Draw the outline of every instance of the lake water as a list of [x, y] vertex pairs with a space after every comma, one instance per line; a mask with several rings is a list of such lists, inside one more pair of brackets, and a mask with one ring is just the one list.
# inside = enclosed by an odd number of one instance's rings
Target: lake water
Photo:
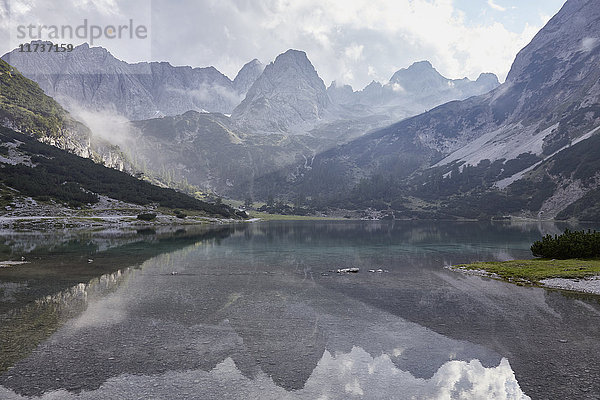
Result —
[[[467, 276], [444, 269], [445, 265], [481, 260], [530, 258], [529, 245], [543, 234], [561, 232], [564, 226], [553, 224], [510, 224], [435, 222], [263, 222], [259, 223], [172, 231], [121, 231], [30, 233], [0, 232], [0, 260], [25, 260], [29, 263], [0, 269], [0, 399], [354, 399], [522, 399], [600, 399], [600, 298], [514, 285], [476, 276]], [[360, 267], [357, 274], [336, 274], [335, 268]]]

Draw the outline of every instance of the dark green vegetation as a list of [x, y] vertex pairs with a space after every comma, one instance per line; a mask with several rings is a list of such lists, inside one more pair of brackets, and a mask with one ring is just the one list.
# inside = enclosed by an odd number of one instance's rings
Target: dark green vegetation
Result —
[[[494, 182], [510, 176], [519, 171], [532, 165], [540, 159], [536, 156], [525, 152], [516, 159], [510, 160], [501, 159], [495, 161], [483, 160], [476, 166], [454, 163], [421, 171], [407, 178], [400, 175], [377, 174], [368, 178], [364, 178], [344, 196], [340, 196], [334, 201], [339, 207], [348, 209], [373, 208], [379, 210], [392, 209], [399, 217], [448, 218], [461, 217], [475, 219], [484, 217], [487, 219], [530, 207], [540, 207], [542, 200], [537, 197], [530, 197], [527, 190], [516, 185], [505, 191], [496, 190], [493, 186]], [[425, 205], [419, 209], [414, 208], [412, 202], [407, 199], [412, 197], [422, 200]]]
[[560, 235], [547, 235], [540, 240], [533, 243], [531, 250], [534, 256], [538, 257], [559, 259], [580, 258], [593, 258], [600, 257], [600, 232], [593, 231], [571, 231], [567, 228], [564, 233]]
[[58, 136], [66, 124], [76, 124], [62, 107], [53, 99], [44, 93], [38, 84], [28, 79], [0, 58], [0, 120], [8, 120], [20, 131], [38, 136]]
[[19, 144], [15, 150], [29, 158], [35, 166], [2, 164], [0, 168], [0, 183], [17, 190], [22, 194], [43, 200], [52, 198], [73, 206], [81, 206], [88, 203], [96, 203], [100, 194], [114, 199], [141, 205], [157, 204], [164, 207], [194, 210], [204, 212], [208, 215], [230, 218], [239, 218], [234, 209], [222, 204], [210, 204], [171, 189], [161, 188], [135, 178], [125, 173], [96, 164], [92, 160], [82, 158], [59, 149], [39, 142], [33, 138], [6, 128], [0, 128], [0, 142]]
[[[544, 218], [600, 220], [600, 182], [595, 174], [599, 171], [600, 136], [596, 135], [575, 145], [569, 146], [576, 140], [600, 125], [600, 103], [598, 94], [600, 45], [588, 51], [578, 51], [581, 41], [580, 32], [593, 32], [598, 35], [599, 10], [592, 1], [571, 1], [555, 16], [532, 42], [519, 53], [504, 84], [491, 92], [461, 101], [449, 102], [424, 113], [364, 135], [353, 141], [318, 154], [311, 163], [300, 167], [298, 172], [284, 176], [276, 173], [265, 177], [254, 186], [266, 187], [271, 182], [276, 182], [279, 192], [253, 193], [260, 201], [270, 194], [288, 201], [300, 194], [310, 200], [309, 206], [319, 209], [327, 206], [352, 209], [372, 208], [392, 211], [413, 218], [447, 218], [454, 217], [488, 219], [508, 214], [536, 217], [541, 210]], [[454, 159], [480, 160], [469, 166], [457, 163], [433, 167], [448, 156]], [[545, 136], [541, 148], [526, 141], [542, 132]], [[491, 154], [504, 154], [507, 159], [485, 160]], [[513, 181], [501, 181], [523, 171], [523, 176], [515, 176]], [[468, 145], [467, 156], [461, 150]], [[576, 197], [580, 193], [586, 194], [582, 199]]]
[[151, 170], [151, 166], [161, 166], [157, 172], [161, 179], [170, 185], [177, 181], [185, 181], [191, 185], [212, 190], [235, 199], [258, 196], [266, 200], [269, 191], [278, 194], [281, 187], [278, 180], [268, 179], [259, 182], [256, 178], [281, 170], [284, 178], [290, 173], [286, 166], [305, 160], [300, 154], [312, 155], [310, 148], [317, 147], [321, 140], [302, 135], [288, 136], [282, 134], [260, 135], [251, 135], [247, 134], [234, 125], [229, 118], [221, 114], [212, 114], [189, 111], [182, 115], [132, 122], [133, 128], [141, 135], [132, 152], [136, 157], [136, 168], [144, 172]]
[[500, 262], [479, 262], [455, 266], [454, 269], [463, 270], [482, 270], [490, 274], [515, 283], [530, 283], [537, 284], [541, 280], [551, 278], [585, 278], [591, 276], [600, 275], [600, 233], [595, 231], [573, 231], [566, 229], [562, 235], [547, 235], [540, 240], [533, 243], [531, 250], [534, 256], [544, 258], [529, 260], [519, 260]]
[[[581, 180], [584, 185], [594, 185], [596, 179], [596, 175], [600, 169], [600, 134], [596, 134], [590, 138], [575, 145], [559, 153], [551, 159], [548, 170], [550, 174], [554, 174], [563, 179], [570, 177]], [[593, 221], [600, 221], [600, 190], [597, 188], [588, 192], [585, 196], [568, 206], [557, 215], [557, 219], [564, 220], [571, 218]]]
[[[393, 211], [397, 218], [421, 218], [450, 219], [454, 218], [487, 219], [528, 211], [536, 215], [544, 203], [559, 190], [573, 182], [580, 182], [588, 191], [583, 197], [557, 212], [556, 219], [565, 220], [572, 218], [584, 221], [600, 221], [600, 189], [596, 189], [596, 175], [600, 168], [600, 133], [565, 149], [548, 159], [541, 162], [540, 157], [529, 153], [524, 153], [511, 160], [500, 159], [495, 161], [483, 160], [476, 165], [468, 165], [455, 162], [447, 165], [420, 170], [408, 176], [403, 172], [391, 173], [387, 171], [361, 178], [351, 187], [347, 187], [347, 177], [354, 168], [350, 165], [340, 168], [338, 163], [316, 159], [308, 181], [290, 188], [292, 195], [297, 192], [309, 199], [304, 205], [319, 210], [327, 206], [348, 209], [363, 209], [368, 208]], [[493, 184], [539, 162], [530, 172], [504, 189], [499, 189]], [[281, 188], [290, 185], [280, 179]], [[410, 199], [419, 199], [416, 203]]]
[[595, 259], [591, 260], [574, 259], [562, 260], [535, 259], [531, 260], [519, 260], [500, 262], [478, 262], [469, 264], [459, 265], [452, 268], [459, 270], [482, 270], [490, 274], [494, 274], [502, 279], [517, 283], [525, 283], [538, 284], [540, 280], [551, 278], [572, 278], [576, 279], [599, 275], [600, 273], [600, 260]]
[[145, 221], [152, 221], [156, 219], [157, 214], [153, 213], [142, 213], [137, 215], [137, 219]]

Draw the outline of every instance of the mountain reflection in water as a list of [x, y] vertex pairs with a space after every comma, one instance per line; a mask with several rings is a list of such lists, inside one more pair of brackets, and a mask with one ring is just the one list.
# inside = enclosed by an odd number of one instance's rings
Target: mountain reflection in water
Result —
[[[560, 324], [571, 310], [598, 306], [584, 299], [573, 300], [535, 288], [525, 288], [475, 277], [465, 277], [443, 270], [444, 263], [466, 262], [470, 259], [525, 256], [529, 241], [540, 234], [537, 227], [412, 223], [394, 225], [349, 222], [345, 223], [280, 223], [233, 227], [223, 239], [191, 241], [156, 254], [156, 244], [148, 245], [155, 253], [136, 267], [112, 272], [114, 286], [87, 296], [84, 307], [66, 318], [49, 337], [0, 375], [0, 398], [19, 399], [37, 396], [48, 399], [147, 398], [219, 399], [224, 398], [340, 398], [526, 398], [542, 392], [522, 390], [521, 378], [531, 385], [547, 386], [555, 393], [562, 388], [529, 371], [533, 352], [543, 357], [561, 343], [536, 343], [539, 334], [526, 321], [533, 321], [548, 333], [575, 330], [585, 337], [587, 349], [575, 347], [582, 362], [595, 361], [593, 350], [599, 347], [580, 319], [571, 319], [572, 327]], [[328, 271], [341, 266], [360, 266], [360, 274], [338, 275]], [[389, 274], [369, 274], [368, 268], [385, 266]], [[532, 348], [521, 355], [519, 341]]]

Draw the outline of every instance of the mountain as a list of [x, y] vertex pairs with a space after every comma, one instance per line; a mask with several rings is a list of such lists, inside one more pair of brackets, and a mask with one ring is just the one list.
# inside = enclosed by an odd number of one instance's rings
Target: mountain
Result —
[[146, 119], [162, 115], [178, 115], [190, 110], [229, 113], [239, 104], [245, 93], [245, 87], [249, 86], [261, 65], [254, 62], [246, 65], [235, 83], [213, 67], [201, 68], [194, 68], [187, 66], [174, 66], [165, 62], [145, 62], [130, 64], [116, 58], [104, 48], [83, 44], [74, 48], [72, 52], [56, 53], [21, 53], [16, 49], [1, 58], [22, 71], [24, 75], [39, 84], [46, 94], [54, 98], [69, 110], [83, 108], [87, 110], [110, 110], [119, 113], [132, 120]]
[[498, 78], [492, 73], [482, 73], [476, 81], [472, 81], [467, 78], [459, 79], [449, 79], [444, 77], [433, 67], [429, 61], [420, 61], [413, 64], [407, 68], [401, 69], [394, 73], [388, 82], [384, 84], [374, 81], [360, 91], [354, 92], [349, 85], [339, 86], [333, 83], [328, 88], [328, 92], [334, 103], [344, 105], [359, 104], [373, 108], [374, 112], [385, 113], [396, 119], [409, 117], [452, 100], [459, 100], [486, 93], [499, 86]]
[[130, 165], [119, 148], [93, 136], [88, 128], [76, 120], [50, 97], [46, 95], [36, 83], [28, 79], [4, 61], [0, 60], [0, 175], [0, 191], [10, 197], [33, 197], [42, 202], [52, 200], [75, 206], [98, 203], [100, 196], [107, 196], [113, 199], [141, 205], [156, 203], [168, 208], [184, 208], [203, 212], [211, 216], [237, 218], [235, 211], [225, 206], [209, 204], [170, 189], [160, 188], [118, 170]]
[[246, 98], [232, 111], [232, 119], [240, 126], [250, 131], [278, 132], [299, 131], [305, 131], [316, 123], [324, 119], [327, 109], [331, 103], [324, 84], [304, 51], [289, 50], [277, 57], [275, 61], [266, 66], [264, 70], [248, 91]]
[[488, 73], [482, 73], [476, 81], [472, 81], [467, 78], [459, 79], [449, 79], [444, 77], [427, 61], [422, 61], [413, 64], [408, 68], [397, 71], [391, 78], [389, 82], [393, 91], [401, 93], [406, 96], [416, 96], [420, 102], [436, 105], [452, 100], [459, 99], [463, 99], [488, 92], [500, 85], [497, 78], [494, 74]]
[[258, 59], [254, 59], [243, 66], [240, 70], [236, 76], [233, 81], [233, 86], [237, 93], [241, 95], [245, 95], [264, 70], [265, 66]]
[[349, 104], [354, 102], [355, 93], [352, 86], [346, 84], [344, 85], [339, 84], [335, 81], [333, 81], [327, 89], [327, 93], [329, 94], [330, 98], [334, 103], [339, 104]]
[[90, 160], [75, 155], [55, 147], [38, 142], [32, 137], [0, 126], [0, 189], [12, 200], [16, 197], [32, 197], [35, 201], [46, 202], [53, 200], [74, 207], [81, 207], [99, 202], [101, 195], [112, 199], [142, 205], [158, 204], [163, 207], [188, 209], [202, 212], [206, 215], [229, 218], [240, 218], [233, 209], [227, 206], [207, 203], [171, 189], [161, 188], [136, 178], [126, 173], [97, 164]]
[[119, 148], [105, 141], [93, 138], [89, 129], [84, 125], [76, 120], [53, 99], [45, 94], [37, 84], [23, 76], [19, 71], [0, 59], [0, 125], [28, 134], [45, 143], [50, 144], [78, 155], [120, 170], [125, 168], [126, 161]]
[[[240, 198], [264, 196], [278, 193], [279, 182], [286, 176], [295, 176], [304, 168], [309, 168], [315, 155], [390, 122], [389, 116], [378, 115], [369, 107], [355, 104], [341, 105], [332, 102], [325, 86], [304, 52], [290, 50], [277, 57], [275, 61], [263, 69], [262, 64], [255, 59], [244, 66], [234, 81], [234, 85], [254, 81], [244, 101], [235, 109], [230, 118], [223, 114], [188, 112], [176, 116], [135, 121], [130, 124], [133, 147], [123, 147], [134, 160], [138, 169], [160, 175], [168, 181], [186, 182], [205, 190]], [[347, 95], [354, 94], [350, 86], [342, 88]]]
[[[590, 144], [600, 123], [600, 39], [600, 13], [596, 2], [589, 0], [569, 0], [562, 8], [517, 56], [505, 83], [488, 93], [461, 101], [454, 101], [359, 138], [347, 144], [318, 155], [302, 181], [296, 181], [294, 190], [303, 190], [308, 195], [316, 195], [320, 187], [334, 197], [334, 192], [348, 192], [351, 188], [360, 191], [357, 185], [362, 178], [362, 196], [373, 199], [386, 199], [387, 205], [394, 198], [428, 196], [431, 201], [446, 201], [450, 214], [467, 204], [476, 212], [490, 203], [490, 196], [495, 198], [497, 210], [536, 216], [540, 210], [555, 215], [597, 188], [597, 179], [582, 179], [573, 171], [589, 169], [585, 164], [598, 158]], [[569, 169], [552, 167], [569, 163], [558, 163], [562, 156], [573, 164]], [[440, 79], [434, 73], [428, 81], [434, 83]], [[462, 205], [453, 200], [457, 196], [461, 198]], [[579, 156], [568, 156], [577, 149]], [[580, 140], [581, 147], [571, 146]]]
[[243, 199], [253, 196], [254, 188], [252, 182], [260, 177], [280, 170], [312, 157], [315, 153], [314, 149], [325, 141], [303, 135], [287, 135], [279, 133], [273, 133], [269, 135], [251, 135], [239, 130], [231, 120], [222, 114], [201, 113], [189, 111], [183, 115], [131, 122], [130, 126], [133, 148], [124, 150], [135, 155], [135, 163], [141, 171], [152, 170], [168, 176], [174, 181], [185, 181], [204, 190], [211, 191]]

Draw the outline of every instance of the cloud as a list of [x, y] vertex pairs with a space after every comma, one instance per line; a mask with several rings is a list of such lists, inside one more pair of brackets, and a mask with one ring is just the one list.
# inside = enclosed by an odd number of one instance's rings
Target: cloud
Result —
[[364, 49], [364, 45], [360, 45], [354, 44], [345, 49], [345, 53], [346, 57], [353, 61], [357, 61], [361, 59], [362, 57], [362, 53]]
[[[359, 347], [353, 347], [349, 353], [332, 353], [325, 351], [303, 388], [289, 392], [274, 382], [273, 378], [260, 371], [252, 377], [244, 376], [232, 358], [228, 357], [209, 371], [198, 370], [170, 371], [152, 376], [123, 374], [109, 379], [96, 389], [75, 394], [62, 389], [42, 394], [40, 400], [64, 399], [69, 400], [80, 400], [123, 397], [124, 393], [138, 394], [151, 390], [154, 395], [160, 398], [187, 398], [186, 392], [193, 390], [197, 398], [256, 398], [289, 400], [302, 399], [335, 399], [361, 397], [365, 395], [369, 398], [398, 398], [398, 394], [402, 392], [402, 398], [421, 399], [504, 399], [525, 400], [530, 399], [521, 389], [508, 360], [502, 359], [498, 366], [486, 368], [477, 360], [467, 361], [448, 361], [429, 379], [418, 378], [396, 367], [387, 353], [374, 357]], [[0, 397], [9, 400], [26, 400], [22, 396], [0, 385]]]
[[584, 37], [581, 42], [581, 51], [586, 52], [591, 52], [596, 46], [598, 42], [598, 38], [586, 37]]
[[[386, 82], [395, 71], [421, 59], [429, 59], [443, 75], [453, 78], [469, 77], [474, 80], [482, 72], [492, 72], [504, 79], [517, 52], [530, 41], [542, 25], [535, 14], [536, 26], [525, 25], [520, 32], [513, 32], [498, 22], [487, 24], [468, 24], [464, 15], [451, 0], [355, 0], [344, 2], [329, 0], [306, 0], [299, 2], [264, 0], [245, 2], [226, 0], [210, 2], [210, 7], [198, 7], [197, 12], [187, 12], [199, 20], [190, 25], [195, 29], [188, 29], [184, 9], [170, 4], [163, 7], [158, 0], [155, 12], [167, 20], [177, 18], [184, 19], [179, 24], [184, 31], [177, 34], [183, 37], [203, 37], [202, 41], [178, 43], [162, 24], [153, 23], [154, 48], [165, 48], [167, 42], [171, 44], [169, 59], [178, 64], [201, 62], [205, 65], [212, 64], [231, 77], [246, 62], [255, 57], [267, 62], [289, 48], [305, 50], [326, 84], [334, 79], [360, 89], [374, 79]], [[219, 33], [224, 20], [231, 35], [239, 39], [233, 41]]]
[[497, 4], [492, 0], [488, 0], [487, 3], [491, 8], [497, 11], [499, 11], [503, 12], [507, 10], [506, 8], [501, 6]]
[[[374, 79], [386, 82], [394, 72], [419, 60], [427, 59], [444, 75], [451, 78], [468, 77], [475, 80], [481, 72], [494, 72], [503, 81], [517, 52], [530, 41], [543, 24], [538, 14], [530, 15], [530, 23], [510, 28], [497, 21], [470, 21], [453, 0], [306, 0], [301, 1], [279, 0], [204, 0], [200, 1], [140, 0], [104, 0], [100, 2], [65, 0], [57, 0], [50, 15], [46, 6], [33, 2], [14, 0], [13, 3], [30, 7], [26, 19], [45, 24], [50, 16], [80, 24], [84, 15], [98, 23], [106, 24], [114, 20], [150, 20], [150, 48], [137, 47], [125, 40], [100, 42], [116, 56], [129, 62], [144, 61], [168, 61], [175, 65], [207, 66], [212, 65], [233, 79], [243, 64], [255, 58], [268, 62], [289, 48], [305, 50], [325, 83], [335, 80], [360, 89]], [[496, 9], [503, 8], [490, 0], [488, 5]], [[556, 10], [548, 9], [544, 12], [550, 14]]]

